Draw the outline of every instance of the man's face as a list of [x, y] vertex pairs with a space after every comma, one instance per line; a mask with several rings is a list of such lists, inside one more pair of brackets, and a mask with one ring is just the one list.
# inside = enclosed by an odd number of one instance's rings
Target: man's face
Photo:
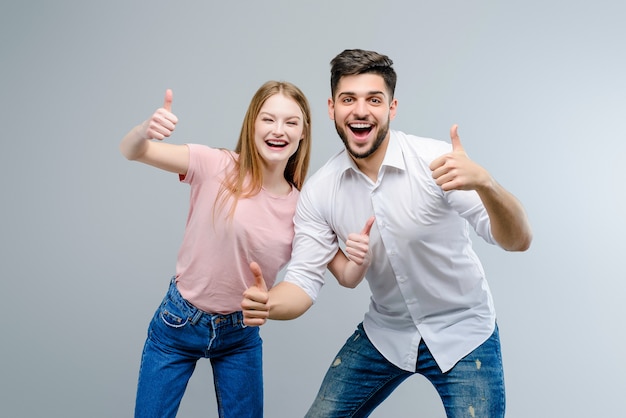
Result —
[[390, 97], [382, 77], [375, 74], [366, 73], [358, 75], [345, 76], [340, 79], [334, 98], [328, 100], [328, 109], [330, 118], [335, 121], [335, 127], [347, 150], [354, 158], [359, 159], [368, 157], [373, 154], [388, 137], [389, 129], [389, 122], [395, 117], [397, 104], [397, 100]]

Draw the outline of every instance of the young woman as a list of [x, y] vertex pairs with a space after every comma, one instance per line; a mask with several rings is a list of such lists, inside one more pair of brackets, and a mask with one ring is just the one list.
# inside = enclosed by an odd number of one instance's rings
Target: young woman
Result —
[[[255, 262], [262, 270], [268, 287], [272, 286], [277, 274], [289, 260], [292, 246], [294, 213], [300, 189], [307, 175], [311, 145], [311, 117], [308, 101], [300, 89], [288, 82], [268, 81], [255, 93], [245, 115], [239, 139], [234, 151], [193, 144], [176, 145], [160, 141], [172, 134], [178, 121], [172, 110], [172, 90], [166, 90], [164, 104], [148, 120], [132, 129], [122, 140], [120, 147], [124, 156], [179, 175], [180, 181], [191, 186], [190, 206], [185, 232], [176, 263], [176, 274], [171, 280], [168, 291], [150, 323], [141, 361], [135, 410], [135, 417], [174, 417], [197, 361], [201, 358], [211, 359], [219, 417], [263, 417], [262, 343], [258, 328], [244, 325], [240, 304], [247, 287], [258, 285], [250, 267]], [[347, 244], [352, 262], [340, 250], [329, 266], [334, 275], [360, 278], [367, 267], [365, 236]]]

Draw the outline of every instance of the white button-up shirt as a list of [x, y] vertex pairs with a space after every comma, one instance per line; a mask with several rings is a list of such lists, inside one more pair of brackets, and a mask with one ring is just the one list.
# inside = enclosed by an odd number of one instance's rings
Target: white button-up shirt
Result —
[[471, 245], [469, 226], [487, 242], [495, 244], [486, 210], [475, 191], [444, 191], [434, 182], [429, 165], [433, 159], [451, 151], [451, 146], [446, 142], [409, 135], [392, 130], [390, 140], [376, 183], [359, 171], [345, 149], [335, 155], [304, 184], [295, 216], [295, 234], [292, 257], [284, 279], [299, 286], [315, 301], [325, 279], [326, 266], [338, 249], [338, 239], [345, 242], [349, 233], [361, 231], [367, 219], [374, 214], [376, 220], [370, 234], [371, 263], [366, 278], [372, 293], [370, 305], [363, 322], [366, 333], [376, 348], [393, 364], [407, 371], [416, 371], [418, 343], [423, 339], [443, 372], [448, 371], [462, 358], [489, 338], [495, 327], [495, 314], [492, 298], [482, 266]]

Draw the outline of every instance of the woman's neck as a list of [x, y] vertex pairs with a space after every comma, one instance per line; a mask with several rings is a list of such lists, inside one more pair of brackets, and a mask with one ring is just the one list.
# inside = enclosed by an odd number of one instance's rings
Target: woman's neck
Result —
[[263, 175], [263, 189], [275, 195], [288, 195], [291, 191], [292, 185], [284, 178], [284, 168], [279, 170], [265, 169]]

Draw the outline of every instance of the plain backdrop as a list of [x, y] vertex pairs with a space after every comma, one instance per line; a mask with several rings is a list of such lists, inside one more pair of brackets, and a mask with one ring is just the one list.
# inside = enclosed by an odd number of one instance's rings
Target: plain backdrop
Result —
[[[475, 240], [494, 295], [501, 334], [510, 418], [545, 417], [614, 417], [622, 415], [626, 387], [624, 274], [626, 117], [626, 7], [622, 1], [372, 1], [56, 1], [4, 1], [0, 7], [1, 253], [2, 278], [0, 326], [0, 417], [128, 417], [132, 415], [138, 367], [148, 322], [164, 294], [173, 271], [188, 208], [188, 188], [174, 176], [123, 158], [117, 147], [124, 134], [162, 105], [165, 89], [174, 89], [173, 109], [180, 121], [171, 142], [191, 142], [233, 148], [251, 95], [267, 79], [289, 80], [303, 89], [312, 104], [314, 138], [311, 174], [342, 146], [327, 115], [330, 60], [345, 48], [373, 49], [391, 56], [398, 74], [398, 115], [391, 127], [417, 135], [449, 140], [449, 127], [456, 122], [466, 151], [524, 203], [534, 228], [534, 243], [527, 253], [509, 253]], [[331, 278], [313, 309], [295, 321], [270, 323], [263, 327], [266, 417], [302, 418], [316, 393], [327, 366], [367, 309], [370, 294], [365, 284], [354, 290], [342, 289]], [[418, 375], [403, 383], [372, 417], [444, 417], [443, 407], [430, 383]], [[179, 417], [217, 417], [209, 362], [200, 361], [182, 402]]]

